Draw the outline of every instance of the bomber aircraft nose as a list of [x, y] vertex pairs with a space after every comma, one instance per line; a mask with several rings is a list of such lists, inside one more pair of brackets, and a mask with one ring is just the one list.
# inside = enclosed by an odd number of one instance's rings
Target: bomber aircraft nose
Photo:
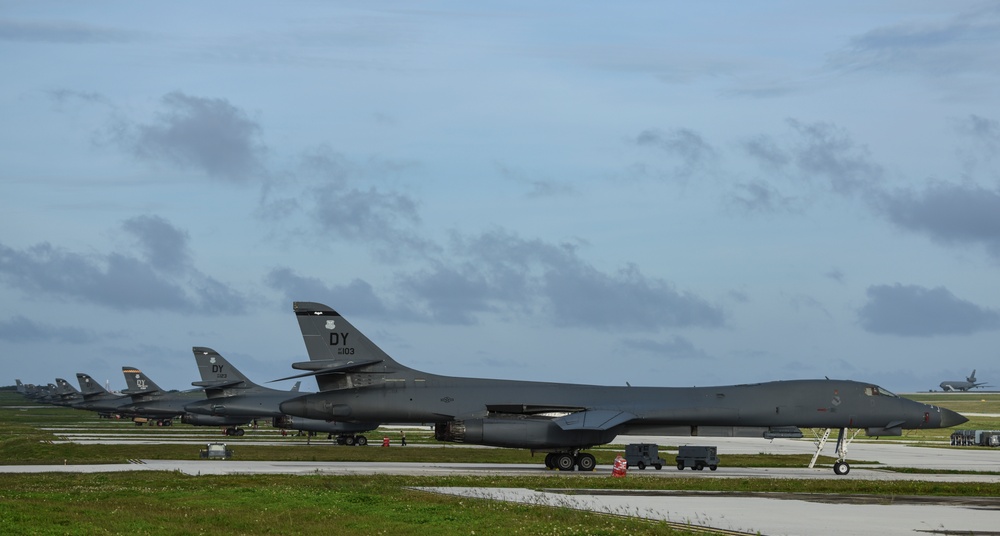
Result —
[[968, 419], [960, 414], [954, 411], [943, 408], [940, 408], [941, 416], [941, 427], [947, 428], [962, 424], [968, 421]]

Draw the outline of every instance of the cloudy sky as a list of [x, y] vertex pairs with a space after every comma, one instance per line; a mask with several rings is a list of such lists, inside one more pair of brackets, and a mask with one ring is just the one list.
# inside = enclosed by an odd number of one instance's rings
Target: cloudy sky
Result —
[[307, 359], [290, 304], [296, 300], [324, 302], [345, 315], [399, 361], [439, 374], [621, 385], [691, 386], [830, 376], [872, 381], [896, 391], [926, 390], [978, 368], [979, 378], [1000, 384], [1000, 9], [996, 2], [903, 0], [825, 4], [793, 2], [543, 2], [170, 2], [3, 2], [0, 8], [0, 351], [4, 383], [44, 383], [82, 371], [122, 389], [121, 365], [139, 366], [163, 387], [185, 388], [198, 378], [190, 347], [212, 346], [260, 382], [292, 374], [291, 362]]

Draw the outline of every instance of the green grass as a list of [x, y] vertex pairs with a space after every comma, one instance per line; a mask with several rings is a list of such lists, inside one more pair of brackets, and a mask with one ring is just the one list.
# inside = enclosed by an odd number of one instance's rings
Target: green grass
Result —
[[540, 489], [699, 490], [741, 492], [782, 492], [877, 495], [997, 496], [1000, 491], [992, 484], [949, 484], [847, 480], [790, 481], [775, 479], [663, 479], [630, 474], [626, 479], [580, 477], [485, 477], [321, 476], [265, 475], [191, 476], [169, 472], [93, 474], [11, 474], [0, 480], [0, 534], [274, 534], [343, 532], [361, 534], [693, 534], [698, 532], [675, 531], [664, 524], [625, 517], [593, 514], [566, 509], [437, 495], [410, 488], [424, 486], [518, 487]]
[[332, 477], [271, 475], [264, 477], [239, 475], [194, 477], [162, 472], [143, 473], [14, 475], [0, 482], [0, 534], [269, 534], [326, 533], [407, 535], [414, 534], [691, 534], [695, 532], [673, 532], [663, 524], [630, 518], [595, 514], [567, 509], [445, 496], [413, 490], [409, 486], [426, 484], [423, 480], [384, 476], [362, 477]]

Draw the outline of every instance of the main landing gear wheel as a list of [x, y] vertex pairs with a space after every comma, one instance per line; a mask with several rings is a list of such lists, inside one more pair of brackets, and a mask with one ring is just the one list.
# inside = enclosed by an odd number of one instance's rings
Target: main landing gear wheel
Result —
[[833, 469], [836, 474], [841, 476], [849, 474], [850, 468], [848, 463], [838, 461], [833, 465]]
[[594, 456], [588, 453], [582, 453], [577, 456], [576, 463], [580, 471], [594, 471], [596, 466], [596, 460]]
[[557, 453], [554, 458], [554, 462], [555, 468], [561, 471], [573, 471], [576, 465], [576, 461], [573, 455], [568, 453]]
[[359, 436], [356, 436], [356, 444], [359, 446], [366, 446], [368, 442], [366, 436], [361, 435], [357, 435]]

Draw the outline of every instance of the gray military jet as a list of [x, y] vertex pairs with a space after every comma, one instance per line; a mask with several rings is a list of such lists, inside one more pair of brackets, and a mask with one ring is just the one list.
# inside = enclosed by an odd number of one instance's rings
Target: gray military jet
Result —
[[93, 411], [104, 417], [113, 414], [127, 414], [121, 409], [132, 402], [132, 398], [127, 395], [117, 395], [108, 391], [88, 375], [83, 373], [76, 373], [83, 399], [72, 407], [77, 409]]
[[83, 400], [82, 394], [64, 379], [60, 378], [56, 378], [56, 389], [54, 393], [54, 397], [47, 402], [59, 406], [71, 407]]
[[279, 409], [279, 404], [302, 393], [267, 388], [254, 383], [216, 351], [205, 347], [193, 347], [193, 353], [203, 380], [192, 384], [205, 389], [207, 399], [185, 404], [184, 409], [187, 413], [211, 416], [244, 417], [249, 419], [270, 418], [278, 428], [338, 434], [337, 443], [352, 445], [367, 445], [367, 438], [360, 433], [377, 428], [378, 424], [342, 422], [335, 422], [284, 415]]
[[183, 423], [199, 426], [226, 426], [243, 425], [249, 422], [250, 418], [195, 414], [186, 412], [183, 406], [205, 397], [204, 391], [199, 389], [180, 392], [163, 390], [136, 367], [122, 367], [128, 389], [121, 392], [132, 397], [132, 402], [121, 407], [122, 411], [132, 415], [154, 419], [160, 424], [169, 426], [174, 418], [180, 416]]
[[48, 394], [48, 387], [44, 386], [37, 386], [34, 384], [24, 384], [18, 379], [16, 380], [17, 386], [17, 390], [21, 395], [30, 400], [39, 401]]
[[945, 391], [967, 391], [974, 388], [985, 387], [987, 382], [976, 382], [976, 370], [974, 369], [971, 375], [967, 377], [965, 381], [945, 381], [940, 384], [941, 389]]
[[954, 411], [905, 399], [871, 383], [843, 380], [794, 380], [730, 386], [679, 388], [653, 387], [617, 387], [437, 376], [414, 370], [396, 362], [334, 310], [319, 303], [297, 302], [293, 305], [311, 361], [292, 364], [295, 369], [310, 371], [293, 377], [316, 376], [321, 392], [292, 399], [279, 405], [282, 412], [306, 418], [409, 423], [434, 423], [437, 440], [529, 449], [546, 453], [545, 466], [562, 470], [594, 470], [595, 458], [581, 450], [606, 443], [623, 434], [714, 436], [802, 437], [801, 428], [827, 429], [817, 448], [814, 463], [832, 429], [840, 429], [834, 473], [847, 474], [848, 429], [866, 429], [868, 436], [901, 435], [902, 429], [952, 427], [968, 420]]

